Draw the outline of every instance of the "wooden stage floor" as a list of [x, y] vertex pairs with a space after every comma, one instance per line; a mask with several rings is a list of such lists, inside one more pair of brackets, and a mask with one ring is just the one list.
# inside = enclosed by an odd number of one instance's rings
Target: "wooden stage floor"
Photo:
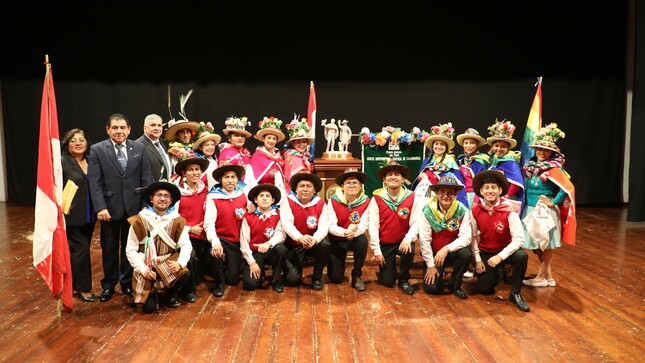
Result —
[[[377, 267], [369, 253], [363, 276], [367, 283], [367, 291], [359, 294], [346, 283], [339, 285], [327, 283], [322, 291], [313, 291], [306, 286], [286, 289], [281, 295], [267, 288], [253, 292], [244, 291], [240, 286], [228, 287], [223, 298], [213, 298], [205, 284], [198, 286], [198, 302], [173, 309], [163, 308], [157, 313], [146, 316], [132, 309], [130, 299], [117, 293], [108, 303], [86, 303], [76, 299], [73, 312], [55, 316], [56, 303], [32, 263], [33, 207], [0, 203], [0, 263], [3, 278], [0, 284], [0, 356], [3, 362], [82, 362], [86, 361], [163, 362], [480, 362], [645, 362], [644, 299], [645, 223], [627, 223], [625, 208], [579, 208], [578, 244], [574, 247], [566, 246], [556, 251], [553, 266], [557, 287], [523, 288], [523, 294], [532, 310], [528, 313], [522, 312], [508, 301], [510, 286], [502, 282], [493, 296], [476, 295], [474, 279], [466, 280], [463, 288], [471, 295], [465, 301], [451, 295], [429, 296], [421, 290], [421, 260], [417, 252], [411, 281], [417, 290], [413, 296], [404, 295], [399, 288], [386, 288], [375, 283]], [[94, 291], [100, 294], [101, 254], [97, 229], [91, 248]], [[531, 252], [528, 275], [537, 273], [538, 260]], [[310, 266], [305, 272], [305, 282], [310, 283]]]

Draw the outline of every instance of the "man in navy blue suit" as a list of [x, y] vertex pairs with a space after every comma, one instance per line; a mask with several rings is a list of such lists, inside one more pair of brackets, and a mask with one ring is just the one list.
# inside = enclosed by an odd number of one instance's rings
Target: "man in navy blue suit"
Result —
[[130, 225], [127, 218], [138, 213], [143, 206], [140, 193], [142, 189], [153, 182], [148, 156], [142, 144], [128, 139], [131, 129], [129, 122], [126, 117], [120, 114], [112, 114], [109, 119], [106, 128], [109, 139], [93, 144], [90, 149], [88, 169], [88, 175], [91, 199], [101, 227], [100, 232], [104, 278], [100, 281], [103, 288], [100, 300], [104, 302], [112, 298], [117, 283], [121, 284], [121, 292], [125, 295], [132, 296], [132, 274], [133, 270], [125, 254], [125, 250]]

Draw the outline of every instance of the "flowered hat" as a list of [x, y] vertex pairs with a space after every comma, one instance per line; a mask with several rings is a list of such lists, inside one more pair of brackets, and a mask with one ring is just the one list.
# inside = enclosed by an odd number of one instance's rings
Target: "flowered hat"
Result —
[[361, 184], [365, 184], [366, 180], [367, 180], [368, 176], [367, 174], [359, 171], [358, 169], [354, 168], [348, 168], [342, 173], [335, 177], [335, 183], [339, 186], [343, 184], [346, 179], [350, 177], [354, 177], [358, 179], [359, 180]]
[[280, 142], [285, 139], [285, 135], [280, 129], [283, 121], [272, 116], [270, 117], [264, 117], [259, 123], [259, 129], [255, 136], [256, 139], [262, 141], [265, 135], [270, 134], [274, 135], [278, 138], [277, 141]]
[[309, 132], [310, 130], [306, 118], [302, 118], [299, 122], [298, 120], [298, 116], [295, 116], [293, 120], [288, 124], [287, 123], [286, 127], [289, 132], [289, 140], [287, 141], [287, 145], [291, 146], [294, 140], [303, 139], [307, 139], [308, 145], [313, 144], [314, 138], [309, 137]]
[[193, 150], [199, 150], [199, 146], [206, 141], [211, 140], [215, 141], [215, 145], [219, 144], [221, 140], [221, 136], [214, 132], [214, 128], [210, 122], [205, 123], [203, 122], [199, 122], [200, 128], [197, 133], [197, 138], [193, 144]]
[[229, 135], [230, 132], [233, 132], [245, 135], [246, 137], [250, 137], [252, 134], [244, 129], [246, 126], [250, 126], [250, 122], [247, 117], [238, 118], [231, 116], [226, 119], [225, 122], [226, 127], [223, 131], [224, 135]]
[[471, 139], [476, 140], [477, 144], [477, 147], [480, 147], [486, 144], [486, 139], [483, 138], [476, 129], [472, 128], [468, 128], [464, 133], [456, 136], [457, 143], [462, 146], [465, 139]]
[[449, 123], [432, 126], [430, 132], [430, 136], [426, 140], [425, 144], [428, 149], [432, 149], [433, 143], [436, 140], [444, 141], [447, 145], [448, 149], [447, 151], [453, 149], [455, 145], [453, 138], [455, 130], [450, 122]]
[[439, 188], [443, 188], [447, 187], [455, 189], [457, 192], [463, 189], [464, 189], [464, 185], [459, 183], [455, 177], [451, 176], [442, 176], [436, 184], [430, 185], [429, 188], [430, 189], [434, 192], [436, 192]]
[[556, 123], [551, 123], [545, 127], [542, 127], [538, 132], [534, 134], [535, 141], [528, 147], [533, 148], [541, 148], [551, 150], [561, 155], [563, 155], [560, 150], [555, 144], [559, 138], [564, 138], [566, 134], [558, 128]]
[[517, 141], [513, 137], [514, 132], [516, 128], [510, 121], [505, 119], [500, 122], [497, 118], [492, 126], [488, 127], [489, 133], [492, 136], [487, 138], [487, 142], [491, 147], [495, 141], [505, 141], [510, 144], [509, 148], [512, 149], [517, 145]]
[[190, 129], [192, 134], [191, 140], [194, 138], [195, 134], [200, 127], [199, 123], [194, 121], [189, 121], [186, 115], [185, 106], [188, 100], [193, 92], [193, 88], [186, 94], [180, 96], [180, 110], [179, 114], [184, 119], [176, 121], [173, 117], [168, 123], [168, 129], [166, 130], [165, 137], [168, 142], [172, 142], [177, 140], [177, 132], [184, 129]]
[[399, 171], [404, 178], [407, 179], [409, 178], [411, 173], [410, 169], [406, 166], [400, 164], [394, 160], [389, 160], [386, 165], [381, 168], [377, 171], [377, 176], [381, 181], [387, 173], [391, 171]]
[[177, 121], [173, 119], [168, 122], [168, 129], [166, 130], [165, 137], [168, 142], [172, 142], [177, 140], [177, 132], [184, 129], [189, 129], [194, 134], [198, 131], [200, 127], [199, 123], [194, 121], [180, 120]]
[[174, 170], [176, 174], [181, 175], [181, 172], [189, 165], [195, 164], [199, 165], [202, 172], [203, 172], [207, 169], [209, 165], [209, 161], [203, 158], [201, 158], [194, 154], [187, 153], [182, 155], [182, 160], [176, 163]]

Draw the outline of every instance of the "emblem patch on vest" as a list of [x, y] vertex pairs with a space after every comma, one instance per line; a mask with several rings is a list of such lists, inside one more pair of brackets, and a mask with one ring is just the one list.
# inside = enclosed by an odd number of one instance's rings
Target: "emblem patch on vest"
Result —
[[264, 236], [268, 239], [269, 239], [274, 236], [275, 230], [275, 229], [271, 227], [267, 227], [264, 232]]
[[317, 218], [314, 216], [308, 216], [306, 220], [307, 227], [310, 229], [315, 229], [317, 226]]
[[500, 221], [498, 221], [494, 223], [494, 228], [496, 232], [501, 233], [503, 232], [505, 228], [503, 223]]
[[410, 212], [408, 208], [400, 208], [397, 213], [400, 219], [404, 219], [404, 220], [408, 218], [410, 214]]
[[446, 226], [448, 230], [452, 232], [453, 231], [458, 230], [460, 226], [459, 220], [456, 219], [456, 218], [452, 218], [446, 221]]
[[236, 220], [242, 220], [244, 216], [245, 212], [246, 211], [242, 208], [238, 208], [236, 209], [235, 210], [235, 214]]
[[358, 224], [360, 221], [360, 215], [357, 211], [353, 211], [349, 216], [348, 218], [349, 218], [350, 223], [354, 224]]

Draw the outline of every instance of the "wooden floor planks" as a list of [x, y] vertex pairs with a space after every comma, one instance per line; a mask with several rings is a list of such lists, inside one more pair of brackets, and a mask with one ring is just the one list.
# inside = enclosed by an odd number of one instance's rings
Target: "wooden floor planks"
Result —
[[[298, 288], [286, 288], [283, 294], [276, 294], [267, 283], [257, 291], [244, 291], [241, 285], [228, 287], [222, 298], [212, 297], [210, 281], [198, 286], [198, 302], [173, 309], [164, 307], [156, 314], [144, 315], [134, 308], [129, 298], [118, 293], [107, 303], [85, 303], [77, 299], [73, 312], [56, 316], [56, 303], [32, 263], [33, 208], [0, 202], [0, 232], [6, 236], [0, 244], [0, 271], [4, 278], [0, 283], [0, 355], [2, 361], [53, 362], [119, 361], [133, 362], [515, 362], [641, 362], [645, 358], [644, 313], [645, 290], [643, 261], [645, 257], [645, 223], [625, 223], [625, 208], [578, 208], [578, 245], [561, 247], [554, 253], [553, 272], [558, 286], [542, 288], [523, 288], [523, 294], [532, 310], [528, 313], [521, 312], [507, 300], [511, 285], [502, 282], [491, 297], [476, 294], [475, 278], [465, 280], [464, 288], [471, 296], [463, 301], [450, 294], [431, 296], [421, 291], [421, 260], [417, 249], [410, 282], [417, 289], [413, 296], [405, 295], [399, 288], [387, 288], [376, 284], [377, 267], [370, 252], [362, 275], [368, 289], [361, 294], [349, 286], [350, 266], [346, 269], [347, 279], [341, 284], [326, 283], [322, 291], [312, 291], [310, 287], [312, 266], [304, 270], [304, 284]], [[91, 248], [94, 291], [100, 293], [101, 255], [97, 228]], [[539, 267], [537, 257], [530, 252], [527, 276], [534, 275]]]

